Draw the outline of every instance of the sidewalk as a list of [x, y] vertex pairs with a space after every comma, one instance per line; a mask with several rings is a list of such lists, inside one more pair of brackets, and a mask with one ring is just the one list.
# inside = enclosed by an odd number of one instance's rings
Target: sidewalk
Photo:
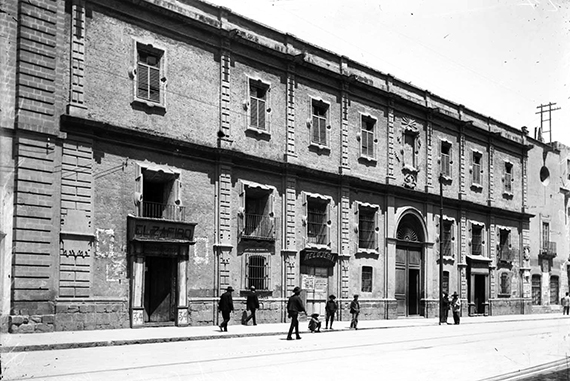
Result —
[[[222, 339], [253, 336], [265, 336], [286, 335], [289, 327], [289, 323], [277, 323], [275, 324], [260, 324], [256, 326], [230, 325], [227, 332], [221, 332], [217, 326], [163, 327], [154, 327], [129, 329], [52, 332], [48, 333], [22, 334], [2, 334], [0, 353], [79, 348], [121, 345], [141, 344], [199, 340]], [[358, 330], [400, 328], [438, 325], [438, 318], [428, 318], [415, 317], [413, 318], [400, 318], [392, 320], [360, 320]], [[570, 325], [570, 318], [559, 314], [532, 314], [528, 315], [513, 315], [478, 317], [461, 317], [461, 324], [473, 324], [541, 320], [552, 320], [565, 319]], [[334, 325], [334, 331], [321, 329], [322, 332], [329, 332], [349, 330], [350, 321], [336, 321]], [[300, 322], [301, 331], [307, 332], [305, 319]], [[451, 316], [448, 321], [452, 322]]]

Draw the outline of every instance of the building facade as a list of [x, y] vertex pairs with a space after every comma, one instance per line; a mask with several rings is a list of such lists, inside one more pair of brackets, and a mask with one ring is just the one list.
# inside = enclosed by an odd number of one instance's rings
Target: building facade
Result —
[[[38, 0], [33, 3], [11, 0], [9, 15], [19, 22], [6, 23], [11, 44], [2, 46], [11, 62], [6, 91], [13, 95], [14, 115], [2, 114], [3, 141], [15, 151], [3, 160], [4, 199], [1, 258], [12, 270], [3, 274], [3, 328], [16, 332], [117, 328], [175, 324], [180, 326], [218, 324], [217, 299], [228, 286], [233, 286], [238, 323], [249, 288], [254, 285], [261, 296], [260, 323], [284, 322], [287, 297], [295, 286], [301, 286], [309, 312], [323, 313], [327, 295], [335, 294], [341, 302], [340, 319], [348, 319], [347, 305], [353, 294], [360, 294], [363, 319], [390, 319], [411, 316], [437, 317], [441, 282], [444, 291], [460, 293], [464, 314], [474, 315], [531, 313], [535, 302], [535, 276], [540, 275], [540, 306], [558, 280], [558, 295], [568, 289], [567, 256], [553, 256], [552, 233], [535, 241], [535, 233], [549, 222], [556, 227], [558, 247], [567, 250], [567, 222], [554, 217], [560, 207], [537, 203], [536, 199], [555, 194], [555, 202], [568, 203], [564, 186], [535, 184], [529, 174], [540, 156], [553, 165], [562, 152], [528, 137], [526, 133], [381, 72], [209, 4], [192, 0], [139, 1], [85, 0]], [[439, 277], [439, 260], [443, 260], [443, 278]]]

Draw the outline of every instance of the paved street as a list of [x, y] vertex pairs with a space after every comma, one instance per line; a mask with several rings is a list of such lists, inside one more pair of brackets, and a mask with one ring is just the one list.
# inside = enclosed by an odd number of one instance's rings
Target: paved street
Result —
[[[510, 374], [525, 376], [527, 369], [565, 359], [570, 353], [570, 319], [475, 323], [443, 326], [433, 325], [351, 331], [346, 330], [311, 334], [303, 333], [302, 340], [286, 341], [284, 335], [239, 337], [219, 340], [201, 340], [178, 342], [9, 353], [3, 354], [4, 380], [15, 380], [252, 380], [329, 379], [377, 377], [387, 380], [427, 380], [449, 378], [456, 380], [480, 380]], [[336, 328], [346, 328], [347, 322], [339, 322]]]

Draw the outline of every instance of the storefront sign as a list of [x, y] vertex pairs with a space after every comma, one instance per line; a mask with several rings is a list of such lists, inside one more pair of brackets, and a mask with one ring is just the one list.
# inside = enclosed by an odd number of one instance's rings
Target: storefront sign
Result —
[[130, 218], [129, 221], [131, 240], [167, 242], [184, 242], [182, 241], [192, 242], [195, 224], [182, 223], [173, 221], [166, 221], [148, 220], [136, 218]]
[[337, 260], [337, 254], [332, 253], [328, 250], [306, 249], [301, 252], [301, 264], [303, 265], [317, 267], [334, 267]]

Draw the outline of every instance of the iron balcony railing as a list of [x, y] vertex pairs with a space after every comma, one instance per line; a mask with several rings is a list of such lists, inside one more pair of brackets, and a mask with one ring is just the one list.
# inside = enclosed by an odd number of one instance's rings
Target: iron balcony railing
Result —
[[552, 242], [548, 241], [547, 242], [543, 242], [542, 245], [541, 253], [544, 255], [552, 256], [556, 256], [557, 254], [556, 242]]
[[141, 217], [145, 217], [161, 219], [177, 221], [186, 221], [186, 208], [182, 206], [171, 204], [165, 204], [152, 202], [142, 201], [142, 210], [138, 211], [142, 213]]
[[241, 233], [242, 237], [246, 237], [260, 239], [274, 239], [275, 231], [274, 223], [274, 219], [267, 215], [262, 215], [247, 213], [245, 213], [244, 217], [239, 220], [240, 226], [239, 226]]

